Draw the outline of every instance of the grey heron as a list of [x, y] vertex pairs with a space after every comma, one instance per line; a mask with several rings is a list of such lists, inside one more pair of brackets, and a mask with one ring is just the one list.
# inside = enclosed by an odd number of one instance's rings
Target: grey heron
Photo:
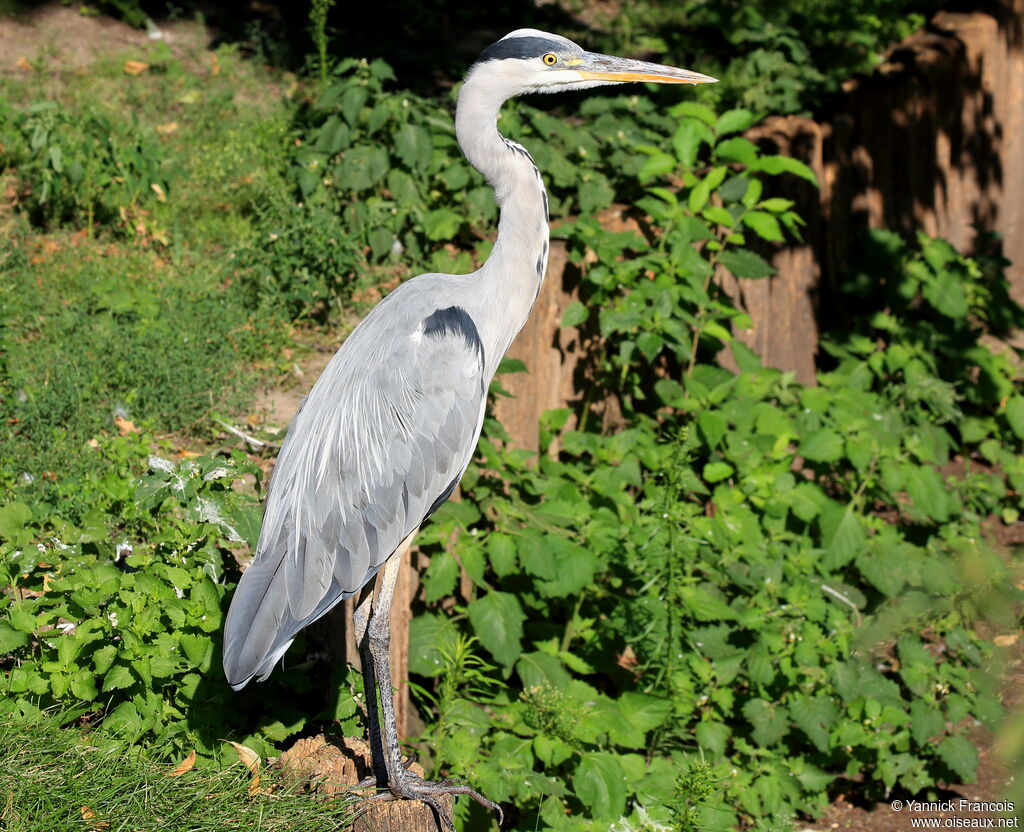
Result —
[[[567, 91], [630, 82], [706, 84], [716, 79], [688, 70], [589, 52], [566, 38], [533, 29], [518, 29], [485, 49], [472, 66], [459, 93], [455, 119], [457, 138], [467, 159], [493, 186], [500, 213], [497, 239], [485, 264], [473, 274], [424, 274], [404, 282], [375, 306], [351, 333], [316, 382], [289, 429], [270, 484], [256, 554], [236, 589], [225, 624], [223, 662], [226, 678], [235, 690], [267, 677], [299, 632], [346, 598], [358, 595], [353, 622], [363, 670], [375, 776], [360, 785], [382, 787], [370, 800], [415, 799], [430, 805], [448, 830], [455, 828], [436, 796], [466, 794], [499, 813], [500, 808], [468, 786], [453, 781], [427, 782], [404, 767], [395, 722], [389, 661], [390, 610], [399, 564], [421, 525], [450, 496], [470, 462], [481, 431], [489, 384], [499, 363], [534, 306], [545, 272], [549, 247], [548, 204], [542, 177], [526, 148], [498, 133], [497, 116], [504, 101], [526, 93]], [[380, 573], [376, 602], [370, 583]]]

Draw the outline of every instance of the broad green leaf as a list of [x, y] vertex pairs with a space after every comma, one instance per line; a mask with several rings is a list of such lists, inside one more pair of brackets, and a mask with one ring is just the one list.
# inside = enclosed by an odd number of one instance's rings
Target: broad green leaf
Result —
[[0, 508], [0, 538], [10, 540], [32, 520], [32, 512], [26, 504], [21, 502], [12, 502]]
[[494, 532], [489, 537], [487, 543], [487, 550], [492, 569], [498, 577], [503, 577], [514, 572], [516, 565], [516, 547], [514, 539], [509, 535], [499, 532]]
[[929, 466], [919, 465], [909, 469], [907, 473], [907, 492], [913, 502], [913, 508], [926, 518], [938, 522], [944, 521], [949, 515], [950, 507], [950, 499], [944, 483], [939, 472]]
[[426, 603], [434, 603], [442, 598], [452, 595], [459, 575], [458, 561], [447, 551], [441, 551], [434, 555], [423, 577], [424, 590]]
[[962, 320], [967, 316], [969, 309], [966, 293], [958, 273], [951, 271], [942, 271], [930, 279], [925, 281], [921, 287], [922, 295], [934, 309], [944, 316], [957, 320]]
[[612, 821], [620, 819], [625, 814], [627, 794], [627, 778], [617, 756], [608, 752], [586, 752], [575, 771], [573, 779], [574, 791], [586, 807], [590, 816], [597, 820]]
[[774, 268], [758, 254], [745, 249], [732, 249], [721, 252], [717, 260], [738, 278], [751, 279], [759, 279], [771, 276], [775, 273]]
[[695, 730], [696, 739], [700, 749], [708, 753], [712, 759], [725, 757], [726, 745], [731, 734], [730, 728], [725, 723], [705, 720], [698, 723]]
[[105, 676], [102, 689], [104, 693], [114, 690], [130, 687], [136, 681], [128, 666], [120, 664], [115, 664]]
[[710, 410], [703, 410], [698, 415], [697, 420], [698, 426], [709, 449], [717, 448], [728, 429], [728, 423], [725, 416], [718, 411]]
[[769, 174], [774, 175], [785, 173], [792, 173], [806, 180], [817, 187], [818, 182], [815, 174], [807, 165], [796, 159], [784, 156], [775, 155], [761, 157], [749, 166], [753, 170], [761, 170]]
[[518, 598], [514, 595], [498, 591], [492, 591], [467, 605], [467, 613], [475, 633], [483, 645], [505, 668], [507, 676], [521, 653], [521, 641], [523, 634], [523, 623], [526, 619]]
[[936, 750], [937, 755], [957, 776], [961, 782], [975, 782], [978, 762], [978, 753], [976, 747], [965, 737], [961, 735], [947, 737], [940, 742]]
[[702, 475], [707, 482], [716, 483], [728, 478], [734, 473], [733, 467], [727, 463], [723, 462], [712, 462], [705, 465]]
[[1008, 399], [1006, 405], [1004, 413], [1007, 421], [1016, 436], [1021, 439], [1024, 439], [1024, 396], [1018, 395], [1014, 395]]
[[800, 455], [813, 462], [835, 462], [841, 458], [843, 450], [843, 439], [836, 431], [826, 428], [822, 428], [812, 433], [801, 442], [799, 449]]
[[745, 137], [734, 137], [725, 140], [716, 145], [715, 154], [717, 158], [749, 165], [757, 158], [758, 152], [756, 145]]
[[425, 234], [431, 241], [449, 240], [456, 235], [463, 222], [463, 216], [448, 208], [440, 208], [427, 212], [423, 218], [422, 222]]
[[742, 216], [742, 222], [763, 239], [772, 242], [782, 242], [784, 238], [778, 220], [771, 214], [759, 211], [750, 211]]
[[839, 709], [831, 699], [823, 695], [819, 695], [814, 697], [800, 696], [794, 699], [789, 706], [789, 712], [792, 722], [806, 734], [812, 743], [819, 751], [826, 753], [829, 748], [829, 735], [839, 713]]
[[429, 170], [432, 161], [433, 147], [429, 132], [424, 128], [407, 123], [400, 128], [395, 137], [395, 151], [399, 159], [411, 170], [423, 173]]
[[749, 110], [739, 108], [726, 111], [719, 116], [715, 125], [715, 131], [720, 135], [744, 131], [754, 124], [758, 118]]
[[768, 747], [780, 741], [789, 732], [789, 722], [785, 706], [762, 699], [756, 698], [747, 702], [743, 708], [743, 714], [753, 727], [752, 735], [754, 740], [762, 747]]
[[587, 320], [589, 316], [589, 310], [584, 304], [579, 301], [573, 301], [566, 307], [562, 317], [562, 327], [573, 327], [578, 326]]
[[28, 643], [28, 635], [12, 628], [6, 622], [0, 621], [0, 657], [19, 649]]
[[826, 548], [823, 560], [823, 565], [828, 571], [833, 571], [843, 566], [863, 551], [865, 547], [867, 539], [859, 517], [851, 505], [846, 508], [840, 521], [831, 539], [826, 542]]

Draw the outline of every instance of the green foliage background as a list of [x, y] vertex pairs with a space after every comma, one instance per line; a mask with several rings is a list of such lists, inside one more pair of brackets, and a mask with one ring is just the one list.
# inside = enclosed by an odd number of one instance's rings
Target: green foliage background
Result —
[[[857, 312], [855, 330], [829, 334], [815, 387], [765, 366], [730, 334], [748, 319], [712, 280], [716, 267], [746, 279], [770, 279], [772, 247], [799, 238], [802, 222], [791, 201], [772, 195], [778, 177], [815, 178], [798, 160], [764, 154], [741, 134], [766, 112], [805, 108], [841, 74], [861, 69], [922, 5], [689, 6], [691, 24], [732, 32], [730, 43], [761, 44], [726, 65], [718, 99], [654, 104], [646, 94], [588, 97], [555, 112], [513, 101], [502, 113], [500, 129], [530, 148], [549, 185], [552, 215], [582, 282], [564, 320], [591, 344], [592, 394], [578, 408], [545, 415], [540, 455], [514, 449], [491, 419], [458, 501], [446, 505], [419, 537], [427, 568], [411, 631], [412, 686], [427, 728], [418, 746], [433, 774], [457, 773], [505, 806], [513, 829], [784, 829], [795, 814], [820, 814], [834, 789], [922, 794], [974, 777], [978, 754], [965, 735], [973, 720], [995, 729], [1001, 718], [992, 632], [1017, 628], [1016, 561], [990, 544], [991, 523], [1018, 523], [1024, 484], [1019, 356], [999, 340], [1022, 323], [997, 259], [963, 257], [943, 241], [874, 232], [845, 277], [844, 298]], [[155, 43], [145, 75], [125, 78], [118, 60], [59, 82], [40, 72], [6, 83], [0, 106], [0, 176], [11, 199], [0, 219], [13, 246], [2, 252], [0, 523], [0, 713], [17, 722], [59, 705], [88, 720], [104, 746], [135, 746], [154, 756], [199, 750], [201, 767], [221, 765], [225, 735], [268, 755], [303, 731], [361, 732], [358, 674], [325, 666], [312, 639], [293, 646], [288, 667], [259, 689], [233, 695], [221, 676], [219, 631], [232, 588], [259, 532], [262, 471], [256, 454], [232, 450], [217, 418], [243, 412], [256, 378], [282, 378], [297, 347], [349, 326], [381, 289], [422, 270], [468, 271], [488, 256], [496, 214], [491, 192], [457, 152], [450, 101], [401, 91], [387, 62], [318, 57], [309, 76], [274, 75], [222, 46], [214, 74], [207, 56], [180, 57]], [[646, 32], [671, 31], [658, 8], [628, 3], [612, 51], [669, 47]], [[592, 215], [615, 202], [636, 205], [644, 233], [605, 231]], [[751, 70], [769, 57], [781, 66], [753, 109], [741, 106]], [[477, 806], [458, 803], [458, 823], [476, 830], [492, 822]], [[805, 69], [825, 47], [835, 59], [817, 77]], [[610, 396], [623, 416], [617, 425], [601, 417]], [[728, 352], [740, 372], [721, 368]]]

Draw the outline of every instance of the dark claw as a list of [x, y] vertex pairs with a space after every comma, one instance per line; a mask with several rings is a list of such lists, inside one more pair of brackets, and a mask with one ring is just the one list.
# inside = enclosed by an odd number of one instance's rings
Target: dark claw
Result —
[[[486, 798], [477, 791], [450, 778], [439, 781], [427, 781], [403, 769], [403, 774], [389, 789], [370, 796], [352, 795], [349, 800], [363, 802], [385, 802], [402, 799], [417, 800], [429, 806], [448, 832], [456, 832], [450, 815], [435, 797], [441, 795], [467, 795], [489, 810], [497, 813], [499, 817], [499, 827], [503, 822], [503, 812], [500, 806]], [[376, 784], [375, 778], [367, 778], [352, 789], [365, 788]]]

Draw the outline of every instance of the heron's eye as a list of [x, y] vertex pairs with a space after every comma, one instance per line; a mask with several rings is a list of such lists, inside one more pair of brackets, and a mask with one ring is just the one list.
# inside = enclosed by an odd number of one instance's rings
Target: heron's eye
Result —
[[543, 56], [542, 60], [546, 65], [551, 66], [557, 63], [558, 57], [552, 53], [548, 53]]

